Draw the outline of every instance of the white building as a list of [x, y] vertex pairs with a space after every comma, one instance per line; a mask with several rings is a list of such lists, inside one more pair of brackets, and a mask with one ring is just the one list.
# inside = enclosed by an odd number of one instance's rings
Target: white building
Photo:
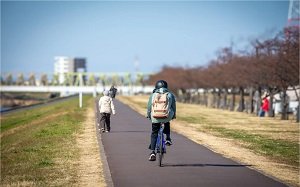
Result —
[[55, 62], [54, 65], [54, 74], [57, 74], [58, 76], [59, 84], [62, 84], [65, 80], [65, 73], [74, 72], [74, 62], [73, 58], [68, 57], [64, 56], [58, 56], [54, 57]]
[[[294, 91], [292, 87], [289, 87], [287, 91], [287, 97], [289, 105], [288, 104], [289, 110], [289, 112], [291, 112], [295, 114], [296, 116], [298, 104], [296, 93], [295, 90]], [[275, 114], [281, 113], [282, 111], [282, 106], [280, 94], [275, 94], [274, 97], [273, 106]], [[297, 86], [296, 89], [298, 96], [300, 93], [300, 86]]]

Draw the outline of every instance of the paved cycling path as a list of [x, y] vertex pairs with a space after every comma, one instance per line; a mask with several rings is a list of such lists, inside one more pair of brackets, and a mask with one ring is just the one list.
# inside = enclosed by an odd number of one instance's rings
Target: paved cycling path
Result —
[[163, 161], [164, 167], [159, 167], [157, 161], [153, 162], [148, 161], [149, 152], [148, 147], [150, 139], [151, 127], [150, 121], [127, 106], [115, 100], [115, 104], [117, 115], [111, 117], [111, 132], [102, 134], [101, 137], [114, 187], [152, 187], [156, 186], [185, 187], [217, 187], [222, 187], [226, 186], [235, 187], [277, 187], [285, 185], [254, 170], [250, 169], [246, 166], [233, 161], [211, 151], [205, 147], [195, 143], [186, 138], [181, 135], [172, 132], [171, 137], [174, 144], [168, 148]]

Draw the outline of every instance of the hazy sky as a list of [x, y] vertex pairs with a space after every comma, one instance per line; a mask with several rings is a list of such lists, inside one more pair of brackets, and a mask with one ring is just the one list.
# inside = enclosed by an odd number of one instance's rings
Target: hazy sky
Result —
[[1, 72], [43, 72], [52, 73], [54, 68], [54, 56], [87, 57], [87, 68], [89, 72], [134, 72], [134, 58], [139, 58], [139, 70], [146, 72], [157, 72], [164, 65], [198, 66], [207, 64], [214, 57], [217, 50], [223, 47], [229, 46], [232, 41], [235, 45], [235, 49], [245, 49], [250, 40], [256, 38], [268, 38], [283, 28], [287, 22], [288, 8], [288, 1], [194, 1], [190, 2], [180, 1], [161, 1], [139, 2], [117, 1], [47, 1], [42, 2], [32, 1], [1, 1]]

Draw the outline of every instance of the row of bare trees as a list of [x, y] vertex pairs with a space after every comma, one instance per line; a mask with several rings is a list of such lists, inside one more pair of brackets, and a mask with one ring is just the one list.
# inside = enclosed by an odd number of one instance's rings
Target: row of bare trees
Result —
[[[170, 67], [166, 66], [158, 73], [149, 77], [149, 83], [153, 84], [156, 80], [161, 79], [167, 80], [173, 92], [184, 95], [183, 100], [191, 99], [191, 89], [199, 90], [200, 87], [203, 91], [203, 94], [197, 93], [197, 103], [208, 105], [208, 92], [213, 93], [213, 99], [212, 106], [219, 108], [227, 108], [231, 110], [235, 110], [236, 95], [239, 95], [239, 102], [237, 110], [242, 112], [246, 110], [250, 113], [257, 112], [260, 105], [262, 92], [266, 91], [270, 97], [270, 106], [273, 106], [272, 101], [275, 94], [280, 93], [282, 104], [282, 112], [281, 119], [288, 119], [288, 103], [287, 90], [291, 88], [294, 89], [299, 103], [299, 88], [297, 92], [297, 86], [299, 86], [299, 30], [294, 30], [291, 32], [280, 32], [273, 38], [262, 41], [256, 40], [251, 43], [251, 49], [243, 53], [234, 53], [231, 47], [222, 48], [218, 53], [215, 59], [211, 60], [206, 67], [202, 66], [192, 68], [176, 67]], [[274, 116], [274, 112], [272, 107], [270, 107], [269, 116]], [[255, 99], [254, 94], [256, 94], [259, 99]], [[249, 96], [246, 102], [245, 95]], [[230, 94], [231, 98], [227, 98]], [[299, 113], [299, 105], [298, 107], [298, 115]]]
[[[58, 86], [56, 85], [71, 86], [76, 86], [80, 84], [80, 81], [82, 81], [82, 84], [89, 86], [106, 85], [122, 85], [126, 86], [135, 85], [142, 85], [148, 74], [142, 73], [141, 72], [134, 74], [130, 73], [117, 75], [118, 73], [111, 75], [100, 74], [88, 73], [83, 74], [75, 73], [69, 72], [71, 73], [59, 74], [53, 74], [51, 77], [46, 74], [42, 74], [39, 79], [33, 72], [29, 76], [25, 76], [21, 72], [17, 77], [13, 77], [13, 74], [8, 74], [4, 77], [5, 76], [0, 76], [1, 79], [0, 84], [3, 85], [15, 85], [19, 86], [28, 85], [32, 86], [39, 85], [47, 86], [49, 85]], [[62, 77], [64, 81], [60, 81], [60, 77]]]

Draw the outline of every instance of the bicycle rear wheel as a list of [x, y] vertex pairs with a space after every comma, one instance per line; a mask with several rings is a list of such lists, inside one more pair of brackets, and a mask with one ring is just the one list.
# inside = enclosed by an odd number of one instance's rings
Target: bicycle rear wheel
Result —
[[162, 161], [164, 153], [164, 147], [163, 143], [164, 143], [163, 139], [163, 135], [161, 133], [160, 139], [159, 146], [160, 144], [159, 149], [159, 166], [162, 167]]

